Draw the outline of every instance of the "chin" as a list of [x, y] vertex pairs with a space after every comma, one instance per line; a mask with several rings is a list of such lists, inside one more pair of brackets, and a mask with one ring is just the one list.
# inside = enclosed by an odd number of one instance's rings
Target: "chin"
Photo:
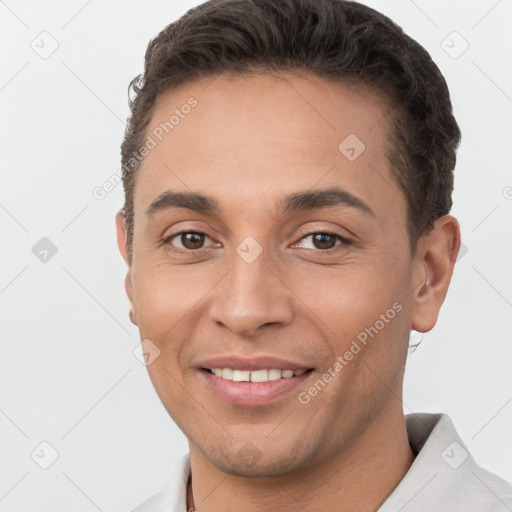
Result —
[[[308, 458], [306, 454], [300, 453], [295, 449], [287, 449], [282, 447], [281, 451], [277, 451], [275, 447], [267, 447], [261, 450], [252, 443], [248, 442], [238, 449], [234, 448], [233, 443], [220, 452], [210, 453], [203, 452], [203, 454], [210, 464], [220, 471], [233, 476], [249, 478], [267, 477], [271, 476], [274, 477], [283, 476], [301, 469]], [[286, 453], [282, 452], [286, 449]]]
[[252, 466], [248, 466], [243, 462], [236, 460], [214, 460], [210, 459], [210, 462], [216, 469], [232, 476], [248, 478], [275, 477], [283, 476], [293, 472], [298, 469], [288, 463], [283, 464], [283, 461], [259, 462]]

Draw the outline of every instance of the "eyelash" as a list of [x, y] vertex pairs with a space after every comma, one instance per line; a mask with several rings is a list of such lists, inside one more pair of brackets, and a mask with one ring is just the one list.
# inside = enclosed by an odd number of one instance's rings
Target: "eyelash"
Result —
[[[342, 244], [346, 246], [351, 244], [351, 240], [344, 237], [335, 232], [326, 230], [318, 230], [304, 234], [298, 240], [300, 241], [310, 236], [318, 234], [323, 234], [335, 237], [342, 243], [329, 249], [306, 249], [307, 251], [317, 253], [330, 253]], [[162, 239], [162, 245], [169, 245], [171, 240], [183, 234], [187, 234], [191, 233], [201, 235], [208, 237], [207, 234], [199, 230], [183, 230], [172, 234]], [[184, 254], [202, 254], [211, 248], [188, 249], [170, 248], [172, 252]]]

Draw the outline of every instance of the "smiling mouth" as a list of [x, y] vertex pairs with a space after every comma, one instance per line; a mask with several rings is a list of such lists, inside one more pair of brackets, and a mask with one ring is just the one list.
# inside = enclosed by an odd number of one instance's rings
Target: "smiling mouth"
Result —
[[305, 370], [290, 370], [272, 369], [244, 370], [240, 370], [229, 368], [201, 368], [205, 371], [224, 380], [238, 382], [261, 383], [283, 379], [290, 379], [294, 377], [298, 377], [306, 373], [313, 371], [313, 368], [309, 368]]

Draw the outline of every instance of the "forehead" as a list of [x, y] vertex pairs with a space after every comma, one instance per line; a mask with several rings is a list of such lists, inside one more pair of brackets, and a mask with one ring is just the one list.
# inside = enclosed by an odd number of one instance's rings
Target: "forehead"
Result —
[[403, 208], [405, 200], [391, 176], [387, 159], [388, 143], [389, 110], [381, 97], [373, 91], [323, 79], [313, 75], [282, 74], [278, 77], [263, 73], [254, 73], [246, 76], [225, 74], [187, 84], [159, 96], [146, 133], [153, 143], [138, 172], [134, 202], [145, 208], [164, 190], [200, 192], [217, 198], [220, 205], [230, 204], [245, 208], [252, 204], [269, 206], [284, 196], [300, 190], [341, 186], [379, 207], [393, 201]]

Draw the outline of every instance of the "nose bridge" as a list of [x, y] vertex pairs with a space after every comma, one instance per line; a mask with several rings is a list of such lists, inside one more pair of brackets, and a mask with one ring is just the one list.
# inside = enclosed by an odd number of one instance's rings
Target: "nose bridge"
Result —
[[214, 301], [210, 310], [211, 320], [224, 325], [234, 332], [240, 335], [250, 335], [261, 326], [267, 324], [285, 324], [291, 321], [293, 313], [289, 295], [285, 286], [281, 283], [269, 252], [258, 249], [252, 240], [248, 240], [241, 243], [232, 256], [231, 269], [222, 281], [214, 297]]

